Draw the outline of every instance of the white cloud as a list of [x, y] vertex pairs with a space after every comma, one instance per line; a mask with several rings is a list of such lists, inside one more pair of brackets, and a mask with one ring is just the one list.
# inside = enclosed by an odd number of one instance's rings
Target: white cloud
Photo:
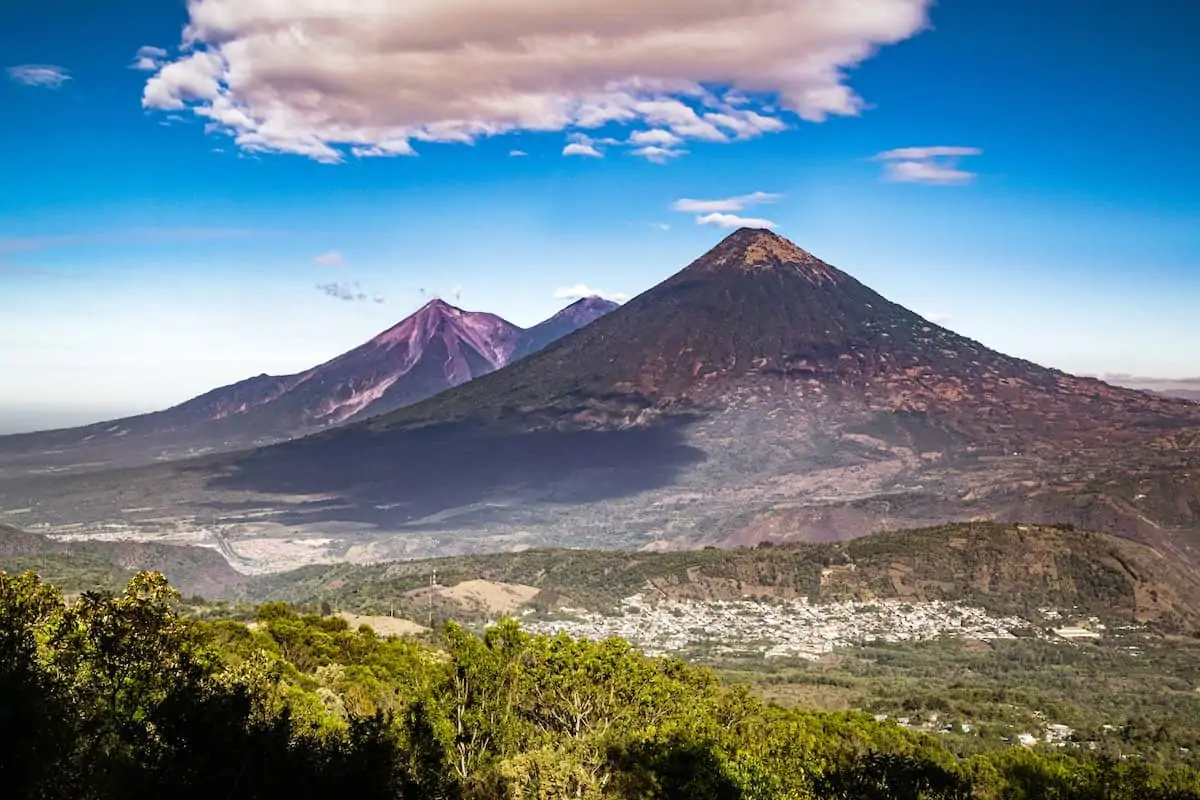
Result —
[[355, 146], [351, 148], [351, 154], [358, 158], [377, 157], [416, 156], [416, 152], [407, 140], [397, 140], [368, 146]]
[[630, 144], [641, 146], [673, 147], [681, 143], [684, 139], [664, 129], [653, 129], [651, 130], [637, 131], [631, 134], [629, 138]]
[[907, 39], [925, 27], [932, 0], [758, 0], [752, 4], [722, 0], [611, 0], [599, 11], [593, 0], [559, 0], [552, 4], [521, 0], [289, 0], [190, 0], [181, 56], [163, 65], [144, 87], [143, 106], [153, 109], [191, 108], [247, 150], [297, 153], [322, 161], [340, 161], [351, 148], [398, 153], [395, 142], [466, 142], [508, 132], [594, 129], [607, 124], [650, 125], [684, 139], [724, 142], [784, 129], [788, 123], [778, 115], [789, 113], [809, 121], [860, 113], [865, 103], [846, 83], [847, 72], [884, 46]]
[[670, 225], [667, 223], [655, 223], [655, 227], [663, 231], [667, 231], [670, 230]]
[[13, 81], [29, 86], [53, 89], [59, 88], [72, 78], [69, 72], [63, 67], [52, 65], [36, 65], [31, 64], [10, 67], [5, 71]]
[[971, 147], [943, 146], [936, 146], [932, 147], [917, 147], [897, 148], [879, 153], [874, 158], [878, 160], [926, 160], [941, 157], [953, 157], [977, 155], [982, 153], [982, 149]]
[[524, 157], [528, 155], [528, 153], [522, 150], [517, 149], [509, 150], [509, 157]]
[[654, 163], [662, 164], [686, 154], [687, 150], [679, 146], [685, 141], [682, 137], [665, 129], [658, 128], [654, 129], [635, 131], [630, 136], [626, 143], [635, 146], [631, 153]]
[[156, 71], [163, 65], [169, 52], [162, 48], [151, 46], [143, 46], [138, 49], [133, 62], [129, 65], [131, 69], [143, 71]]
[[776, 227], [776, 223], [767, 219], [742, 217], [737, 215], [724, 213], [712, 213], [696, 217], [697, 224], [713, 226], [726, 229], [743, 227], [768, 229]]
[[603, 154], [590, 144], [576, 143], [570, 143], [563, 148], [562, 153], [563, 156], [582, 156], [598, 158], [602, 158]]
[[314, 259], [314, 263], [320, 266], [341, 268], [345, 266], [345, 261], [341, 252], [336, 250], [332, 250], [318, 255]]
[[631, 154], [645, 158], [654, 163], [663, 164], [686, 153], [686, 150], [655, 146], [645, 146], [633, 150]]
[[672, 205], [672, 209], [676, 211], [694, 213], [729, 212], [743, 210], [746, 206], [775, 202], [781, 199], [784, 195], [757, 191], [750, 194], [715, 200], [698, 200], [686, 198], [678, 200]]
[[765, 116], [753, 111], [735, 111], [731, 109], [724, 113], [704, 113], [704, 120], [719, 127], [727, 129], [740, 139], [752, 138], [763, 133], [783, 131], [787, 127], [785, 123], [777, 118]]
[[968, 183], [975, 177], [975, 173], [957, 168], [958, 158], [977, 155], [983, 152], [977, 147], [935, 146], [930, 147], [909, 147], [893, 149], [876, 154], [872, 159], [884, 162], [884, 175], [887, 180], [895, 182], [923, 183], [933, 185], [950, 185]]
[[577, 300], [589, 297], [597, 297], [614, 302], [621, 302], [628, 299], [628, 294], [621, 293], [607, 292], [589, 287], [581, 282], [570, 286], [556, 289], [553, 295], [554, 299], [569, 300]]
[[950, 317], [948, 314], [939, 312], [931, 312], [927, 313], [920, 313], [920, 316], [928, 321], [938, 325], [943, 325], [949, 321]]

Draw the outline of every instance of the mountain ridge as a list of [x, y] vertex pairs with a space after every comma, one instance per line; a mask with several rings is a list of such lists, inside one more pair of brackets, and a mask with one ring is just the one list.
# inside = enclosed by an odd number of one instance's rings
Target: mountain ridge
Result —
[[530, 354], [615, 308], [616, 304], [596, 298], [583, 298], [539, 324], [525, 330], [491, 313], [465, 311], [435, 297], [414, 313], [357, 347], [302, 372], [279, 376], [263, 374], [212, 390], [161, 411], [79, 427], [0, 437], [0, 454], [36, 456], [40, 449], [69, 460], [73, 450], [89, 450], [104, 459], [106, 449], [119, 453], [141, 438], [141, 450], [154, 454], [147, 461], [263, 445], [393, 410], [497, 369]]

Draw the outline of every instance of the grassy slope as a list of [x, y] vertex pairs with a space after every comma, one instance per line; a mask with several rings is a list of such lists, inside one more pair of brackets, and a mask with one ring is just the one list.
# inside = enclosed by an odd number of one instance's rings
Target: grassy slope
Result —
[[208, 597], [216, 597], [235, 592], [245, 579], [232, 568], [219, 552], [206, 548], [138, 542], [105, 542], [99, 541], [61, 542], [40, 534], [0, 525], [0, 571], [12, 573], [33, 570], [49, 581], [69, 591], [112, 590], [122, 588], [133, 573], [145, 569], [163, 572], [174, 585], [186, 594], [197, 594]]

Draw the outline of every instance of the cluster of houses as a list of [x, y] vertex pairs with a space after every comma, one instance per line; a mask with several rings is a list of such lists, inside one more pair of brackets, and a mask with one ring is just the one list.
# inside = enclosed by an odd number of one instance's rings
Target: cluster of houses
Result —
[[811, 603], [805, 598], [791, 600], [679, 601], [651, 600], [640, 594], [623, 599], [615, 615], [572, 609], [566, 616], [548, 620], [530, 620], [524, 623], [528, 629], [540, 632], [567, 631], [571, 636], [596, 639], [619, 636], [650, 655], [677, 654], [816, 658], [837, 648], [879, 642], [927, 641], [943, 636], [968, 637], [981, 640], [1015, 638], [1015, 630], [1037, 635], [1025, 621], [1015, 617], [996, 616], [978, 608], [943, 601], [915, 602], [884, 600], [872, 602], [843, 601]]

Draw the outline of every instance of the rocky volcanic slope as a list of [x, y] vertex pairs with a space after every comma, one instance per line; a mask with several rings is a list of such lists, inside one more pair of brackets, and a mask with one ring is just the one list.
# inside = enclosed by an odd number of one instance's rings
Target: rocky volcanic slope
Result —
[[182, 468], [112, 478], [110, 484], [55, 484], [58, 497], [46, 503], [47, 486], [11, 491], [0, 502], [31, 507], [31, 518], [57, 524], [118, 514], [116, 497], [185, 514], [216, 509], [231, 547], [252, 550], [247, 518], [333, 535], [321, 557], [379, 558], [515, 548], [543, 544], [669, 548], [776, 541], [844, 539], [882, 530], [975, 518], [1066, 523], [1141, 540], [1174, 557], [1200, 560], [1200, 406], [1060, 373], [995, 351], [925, 320], [773, 233], [741, 229], [677, 274], [584, 328], [503, 369], [390, 414], [249, 454], [225, 456]]
[[33, 467], [40, 461], [67, 464], [94, 459], [112, 465], [181, 457], [198, 452], [224, 451], [274, 442], [403, 407], [487, 373], [538, 350], [617, 307], [599, 298], [584, 298], [526, 331], [492, 314], [464, 311], [435, 298], [408, 318], [359, 347], [302, 373], [285, 376], [262, 375], [214, 390], [164, 411], [84, 427], [0, 438], [0, 454], [28, 459]]
[[936, 429], [939, 442], [952, 438], [999, 456], [1032, 447], [1091, 446], [1121, 438], [1139, 439], [1145, 431], [1200, 422], [1196, 409], [1005, 356], [919, 317], [774, 233], [745, 229], [731, 235], [699, 260], [589, 328], [528, 361], [474, 385], [374, 421], [375, 429], [401, 428], [428, 420], [516, 415], [516, 423], [614, 427], [642, 424], [667, 412], [720, 408], [749, 391], [769, 394], [777, 404], [798, 405], [815, 412], [826, 408], [901, 415]]
[[617, 303], [598, 297], [593, 296], [583, 298], [573, 303], [550, 318], [524, 331], [517, 344], [510, 360], [514, 361], [539, 351], [561, 338], [588, 325], [619, 307]]

